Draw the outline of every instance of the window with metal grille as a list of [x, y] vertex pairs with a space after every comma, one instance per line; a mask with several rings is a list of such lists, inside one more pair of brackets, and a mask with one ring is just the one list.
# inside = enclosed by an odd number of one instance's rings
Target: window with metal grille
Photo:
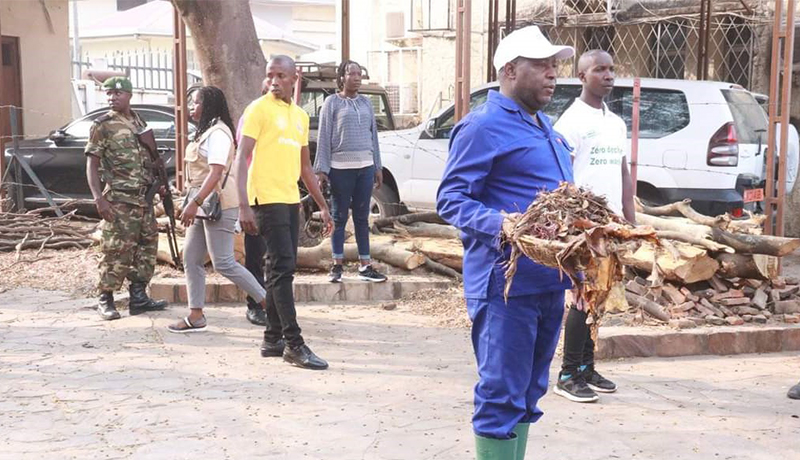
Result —
[[659, 22], [654, 25], [655, 30], [655, 34], [651, 36], [650, 44], [652, 55], [655, 61], [656, 78], [660, 78], [681, 79], [685, 78], [685, 60], [687, 36], [689, 29], [683, 21], [677, 21], [675, 22]]
[[601, 50], [606, 51], [613, 55], [613, 45], [616, 34], [615, 28], [611, 26], [605, 26], [601, 27], [587, 27], [583, 33], [584, 37], [585, 49], [579, 51], [583, 52], [591, 50]]

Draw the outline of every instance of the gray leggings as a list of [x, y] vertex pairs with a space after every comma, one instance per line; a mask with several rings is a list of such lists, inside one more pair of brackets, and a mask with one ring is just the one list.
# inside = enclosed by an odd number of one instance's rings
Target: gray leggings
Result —
[[215, 270], [238, 286], [259, 303], [265, 299], [266, 292], [259, 284], [252, 274], [235, 260], [234, 251], [234, 228], [238, 215], [238, 208], [223, 210], [221, 219], [213, 223], [199, 218], [187, 229], [184, 245], [183, 259], [186, 275], [189, 307], [198, 309], [204, 307], [205, 295], [205, 272], [204, 265], [206, 254], [209, 253]]

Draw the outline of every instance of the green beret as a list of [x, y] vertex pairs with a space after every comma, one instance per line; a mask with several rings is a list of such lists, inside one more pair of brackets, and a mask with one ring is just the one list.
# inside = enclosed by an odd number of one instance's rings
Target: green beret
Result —
[[107, 91], [116, 90], [132, 93], [132, 84], [130, 80], [126, 77], [115, 76], [117, 77], [111, 77], [105, 80], [103, 84], [103, 88]]

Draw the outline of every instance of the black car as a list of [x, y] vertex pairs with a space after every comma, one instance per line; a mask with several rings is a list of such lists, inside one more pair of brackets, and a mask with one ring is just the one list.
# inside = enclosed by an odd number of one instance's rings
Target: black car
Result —
[[[59, 129], [55, 130], [46, 138], [19, 141], [19, 153], [32, 169], [52, 196], [56, 204], [61, 204], [71, 200], [85, 200], [78, 209], [90, 211], [94, 210], [91, 192], [88, 185], [85, 172], [86, 166], [84, 151], [91, 127], [95, 119], [108, 112], [106, 107], [91, 112]], [[174, 178], [175, 172], [175, 120], [173, 107], [161, 105], [131, 105], [132, 109], [137, 112], [154, 132], [160, 154], [164, 159], [168, 175]], [[46, 198], [23, 170], [22, 175], [24, 209], [30, 209], [48, 206]], [[5, 154], [6, 164], [10, 164], [12, 145], [7, 142]], [[12, 169], [7, 182], [19, 182], [19, 178], [12, 175], [16, 169]], [[189, 131], [194, 131], [194, 127], [190, 122]], [[19, 209], [19, 203], [14, 202], [14, 208]], [[14, 199], [14, 192], [7, 195]]]

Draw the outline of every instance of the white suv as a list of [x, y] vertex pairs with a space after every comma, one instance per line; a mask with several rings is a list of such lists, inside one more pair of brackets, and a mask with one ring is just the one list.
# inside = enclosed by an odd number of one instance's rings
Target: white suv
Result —
[[[767, 119], [751, 93], [735, 85], [719, 82], [655, 79], [641, 79], [641, 89], [638, 182], [637, 193], [642, 199], [658, 204], [691, 198], [695, 210], [710, 215], [733, 211], [734, 215], [741, 213], [744, 190], [755, 188], [762, 178], [767, 135]], [[376, 199], [383, 209], [392, 209], [387, 203], [398, 202], [413, 210], [435, 210], [436, 195], [446, 160], [450, 133], [453, 127], [454, 108], [451, 104], [422, 125], [412, 129], [380, 133], [379, 138], [387, 188]], [[559, 80], [557, 89], [551, 102], [544, 110], [555, 122], [581, 92], [580, 80], [572, 78]], [[623, 118], [628, 126], [630, 137], [633, 79], [617, 79], [615, 88], [607, 101], [609, 108]], [[470, 105], [474, 107], [485, 102], [489, 91], [499, 89], [496, 82], [473, 90]]]

